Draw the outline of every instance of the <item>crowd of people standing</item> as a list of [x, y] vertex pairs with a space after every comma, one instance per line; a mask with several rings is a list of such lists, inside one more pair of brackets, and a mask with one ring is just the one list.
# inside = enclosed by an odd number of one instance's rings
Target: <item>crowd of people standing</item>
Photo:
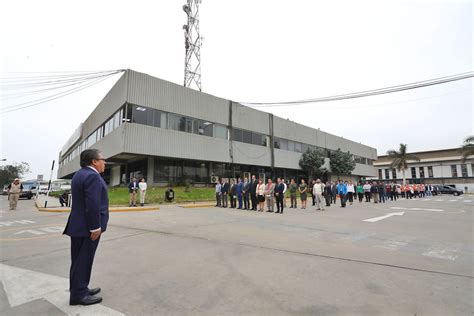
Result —
[[400, 198], [411, 199], [432, 196], [437, 187], [423, 184], [412, 184], [400, 185], [393, 182], [389, 183], [370, 181], [354, 183], [350, 180], [341, 180], [323, 183], [320, 179], [313, 180], [307, 184], [303, 178], [298, 185], [295, 179], [291, 179], [288, 184], [284, 178], [278, 178], [275, 184], [271, 179], [267, 179], [267, 183], [263, 183], [262, 179], [256, 179], [255, 174], [249, 179], [222, 179], [215, 185], [216, 207], [232, 208], [264, 212], [273, 212], [282, 214], [286, 205], [286, 197], [290, 197], [290, 208], [298, 208], [298, 200], [301, 200], [301, 209], [307, 209], [307, 202], [309, 198], [317, 210], [323, 211], [332, 204], [336, 204], [339, 198], [340, 207], [346, 207], [347, 203], [351, 206], [356, 199], [360, 203], [364, 202], [383, 203], [390, 201], [395, 201]]

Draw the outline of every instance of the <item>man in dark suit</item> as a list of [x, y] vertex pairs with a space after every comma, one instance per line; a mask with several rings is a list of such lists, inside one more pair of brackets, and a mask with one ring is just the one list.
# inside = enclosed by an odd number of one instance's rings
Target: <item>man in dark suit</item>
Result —
[[90, 305], [102, 302], [102, 298], [93, 296], [100, 292], [100, 288], [90, 289], [88, 287], [95, 253], [101, 236], [106, 230], [109, 217], [108, 208], [108, 199], [107, 186], [100, 174], [104, 172], [105, 168], [105, 160], [101, 152], [96, 149], [87, 149], [81, 153], [80, 158], [81, 169], [76, 172], [72, 179], [71, 187], [72, 199], [71, 212], [64, 233], [71, 237], [71, 256], [70, 279], [70, 305]]
[[275, 195], [277, 207], [277, 212], [275, 213], [279, 213], [282, 214], [284, 206], [283, 205], [283, 197], [284, 185], [280, 178], [278, 178], [277, 181], [277, 185], [276, 185], [274, 193]]
[[257, 210], [257, 204], [258, 204], [256, 192], [258, 182], [255, 175], [252, 175], [250, 187], [250, 194], [252, 205], [252, 210], [255, 211]]
[[223, 183], [221, 189], [221, 201], [222, 199], [221, 207], [226, 208], [228, 207], [228, 198], [229, 186], [228, 179], [223, 179]]

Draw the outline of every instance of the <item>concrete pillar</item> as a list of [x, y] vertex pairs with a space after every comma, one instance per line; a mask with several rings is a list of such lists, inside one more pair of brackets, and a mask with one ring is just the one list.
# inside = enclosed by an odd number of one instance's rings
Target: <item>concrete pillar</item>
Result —
[[116, 186], [120, 185], [121, 176], [120, 171], [121, 170], [120, 165], [116, 165], [111, 168], [110, 186]]
[[147, 184], [151, 185], [154, 184], [154, 157], [148, 157], [147, 170], [146, 180]]

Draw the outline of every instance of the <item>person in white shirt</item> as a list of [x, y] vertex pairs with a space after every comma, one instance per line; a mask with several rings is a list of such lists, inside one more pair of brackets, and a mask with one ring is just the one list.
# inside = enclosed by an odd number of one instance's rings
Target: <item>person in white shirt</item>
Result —
[[348, 199], [351, 206], [353, 203], [353, 197], [355, 193], [355, 189], [353, 184], [351, 180], [349, 180], [347, 185], [347, 189]]
[[323, 196], [324, 189], [325, 185], [322, 183], [321, 183], [320, 179], [317, 179], [312, 189], [312, 192], [315, 199], [315, 203], [317, 210], [321, 210], [324, 211]]
[[366, 202], [370, 202], [371, 200], [371, 186], [368, 182], [365, 182], [364, 186], [363, 184], [363, 190], [365, 195], [366, 201]]
[[283, 207], [286, 208], [286, 198], [285, 194], [287, 190], [287, 185], [284, 178], [281, 179], [281, 180], [284, 186], [283, 197]]
[[139, 183], [140, 202], [140, 203], [142, 207], [144, 206], [146, 193], [147, 188], [147, 184], [144, 177], [143, 177]]

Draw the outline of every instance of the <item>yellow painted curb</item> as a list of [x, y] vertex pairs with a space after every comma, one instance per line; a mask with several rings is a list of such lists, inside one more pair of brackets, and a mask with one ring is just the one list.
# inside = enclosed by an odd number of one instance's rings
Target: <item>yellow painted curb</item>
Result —
[[[135, 212], [146, 211], [159, 210], [159, 207], [125, 207], [123, 208], [109, 208], [109, 212]], [[65, 209], [45, 208], [38, 208], [38, 211], [43, 212], [50, 212], [65, 213], [69, 213], [71, 209]]]
[[197, 205], [182, 205], [179, 207], [186, 208], [195, 208], [208, 207], [212, 207], [216, 205], [214, 204], [199, 204]]

